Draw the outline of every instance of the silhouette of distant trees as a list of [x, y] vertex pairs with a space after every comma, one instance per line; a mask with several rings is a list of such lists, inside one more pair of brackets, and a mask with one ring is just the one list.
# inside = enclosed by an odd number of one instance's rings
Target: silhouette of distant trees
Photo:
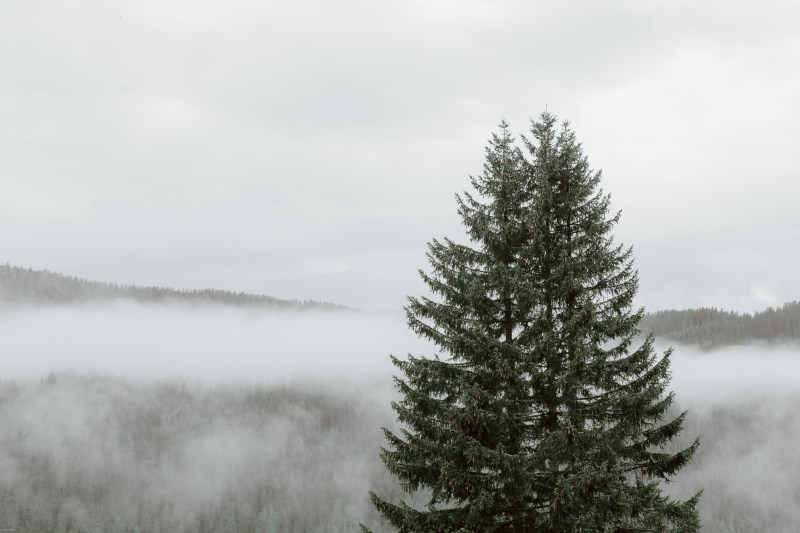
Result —
[[336, 304], [311, 300], [304, 301], [280, 299], [264, 295], [212, 289], [180, 290], [166, 287], [126, 285], [88, 280], [73, 276], [64, 275], [48, 271], [6, 265], [0, 265], [0, 303], [22, 304], [67, 304], [109, 301], [124, 299], [147, 303], [158, 302], [209, 303], [238, 306], [304, 310], [309, 309], [343, 310], [348, 308]]
[[800, 301], [791, 301], [778, 308], [771, 307], [753, 314], [732, 312], [714, 308], [705, 308], [681, 310], [665, 310], [646, 314], [638, 326], [644, 334], [651, 332], [658, 338], [689, 344], [695, 344], [707, 349], [724, 346], [744, 344], [754, 341], [781, 342], [790, 341], [800, 341]]

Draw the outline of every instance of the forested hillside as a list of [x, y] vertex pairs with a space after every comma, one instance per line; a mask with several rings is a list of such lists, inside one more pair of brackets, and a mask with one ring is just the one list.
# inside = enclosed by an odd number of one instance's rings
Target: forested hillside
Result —
[[688, 344], [695, 344], [707, 349], [759, 341], [775, 342], [800, 341], [800, 301], [787, 302], [780, 308], [771, 308], [752, 314], [740, 313], [711, 308], [680, 310], [665, 310], [646, 314], [638, 327], [644, 333], [653, 332], [657, 338]]
[[128, 299], [140, 302], [168, 302], [207, 303], [269, 308], [294, 309], [347, 309], [346, 307], [326, 302], [290, 300], [279, 299], [264, 295], [213, 289], [179, 290], [163, 287], [147, 287], [92, 281], [42, 270], [6, 265], [0, 265], [0, 304], [67, 304], [109, 301], [117, 299]]
[[193, 388], [179, 383], [140, 385], [107, 376], [51, 375], [38, 386], [24, 387], [7, 382], [0, 384], [0, 530], [21, 533], [224, 533], [244, 532], [275, 533], [283, 531], [337, 533], [356, 530], [358, 521], [367, 521], [382, 531], [365, 495], [369, 487], [386, 482], [374, 452], [379, 442], [379, 425], [385, 421], [364, 400], [301, 388]]
[[[383, 438], [379, 426], [395, 427], [385, 400], [366, 394], [350, 394], [299, 386], [210, 387], [170, 382], [142, 384], [109, 376], [64, 374], [48, 376], [39, 384], [0, 382], [0, 530], [22, 533], [268, 533], [285, 532], [334, 533], [356, 531], [359, 520], [377, 532], [389, 531], [365, 496], [368, 487], [399, 499], [403, 495], [376, 455]], [[800, 422], [793, 414], [797, 396], [779, 403], [755, 402], [706, 410], [691, 410], [686, 422], [686, 435], [702, 434], [703, 444], [685, 474], [668, 485], [670, 492], [683, 497], [702, 487], [706, 490], [698, 506], [706, 533], [793, 532], [800, 530], [800, 494], [793, 490], [786, 466], [800, 432]], [[417, 507], [427, 503], [420, 495], [406, 500]]]

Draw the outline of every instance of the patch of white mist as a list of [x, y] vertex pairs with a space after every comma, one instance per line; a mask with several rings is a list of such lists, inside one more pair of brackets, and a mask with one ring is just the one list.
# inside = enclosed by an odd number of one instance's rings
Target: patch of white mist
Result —
[[362, 381], [372, 377], [387, 382], [394, 369], [388, 357], [390, 353], [403, 357], [408, 353], [429, 353], [431, 348], [409, 331], [401, 313], [332, 312], [280, 312], [217, 306], [149, 305], [127, 302], [79, 307], [30, 308], [4, 311], [0, 323], [0, 374], [7, 378], [37, 380], [51, 372], [71, 371], [108, 373], [136, 379], [176, 379], [207, 382], [238, 381], [257, 383], [277, 383], [300, 380], [322, 380], [326, 382]]
[[[693, 346], [673, 345], [675, 349], [671, 357], [671, 390], [675, 391], [678, 402], [683, 405], [706, 409], [718, 405], [727, 405], [748, 403], [759, 398], [781, 397], [790, 394], [800, 394], [800, 345], [793, 343], [779, 344], [754, 344], [727, 347], [709, 351], [705, 351]], [[665, 347], [659, 346], [662, 353]]]

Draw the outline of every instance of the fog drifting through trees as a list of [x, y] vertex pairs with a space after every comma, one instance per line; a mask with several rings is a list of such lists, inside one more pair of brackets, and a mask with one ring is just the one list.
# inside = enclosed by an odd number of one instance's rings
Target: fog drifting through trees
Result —
[[[62, 493], [59, 515], [78, 531], [134, 531], [132, 523], [144, 531], [211, 531], [224, 526], [232, 531], [282, 531], [296, 527], [348, 532], [357, 520], [375, 521], [365, 491], [378, 483], [386, 493], [393, 482], [377, 461], [378, 446], [384, 443], [378, 426], [394, 424], [388, 403], [393, 396], [388, 353], [430, 355], [430, 348], [407, 331], [401, 314], [307, 312], [282, 313], [222, 307], [115, 303], [91, 306], [6, 309], [0, 318], [0, 372], [2, 376], [0, 472], [0, 526], [24, 531], [19, 509], [27, 509], [25, 519], [47, 509], [53, 522], [53, 500]], [[706, 490], [699, 507], [707, 531], [800, 531], [800, 484], [793, 450], [800, 435], [800, 422], [795, 414], [800, 401], [800, 348], [795, 344], [739, 346], [712, 351], [674, 344], [672, 387], [680, 407], [691, 410], [684, 435], [703, 435], [695, 461], [668, 489], [682, 497], [701, 487]], [[304, 519], [307, 508], [318, 510]]]

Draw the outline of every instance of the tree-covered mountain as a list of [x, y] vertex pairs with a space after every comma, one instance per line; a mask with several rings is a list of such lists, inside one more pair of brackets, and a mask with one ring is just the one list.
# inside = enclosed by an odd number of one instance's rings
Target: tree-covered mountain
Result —
[[344, 310], [349, 308], [328, 302], [288, 300], [263, 295], [214, 289], [182, 290], [164, 287], [127, 285], [87, 280], [74, 276], [69, 276], [48, 271], [12, 266], [7, 263], [0, 266], [0, 304], [68, 304], [110, 301], [125, 299], [140, 302], [173, 302], [196, 303], [299, 310], [313, 309]]
[[791, 301], [778, 308], [770, 307], [763, 311], [756, 312], [752, 314], [740, 313], [713, 308], [705, 308], [681, 310], [663, 310], [645, 315], [640, 323], [639, 327], [643, 333], [653, 332], [657, 338], [688, 344], [695, 344], [707, 349], [759, 341], [773, 342], [800, 341], [800, 301]]

